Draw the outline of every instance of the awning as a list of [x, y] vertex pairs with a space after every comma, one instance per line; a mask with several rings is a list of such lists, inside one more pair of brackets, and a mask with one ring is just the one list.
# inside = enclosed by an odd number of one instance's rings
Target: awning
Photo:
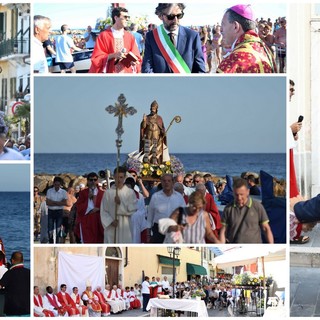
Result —
[[190, 275], [207, 275], [207, 271], [203, 266], [189, 263], [187, 263], [187, 274]]
[[271, 247], [267, 245], [259, 245], [259, 248], [245, 247], [240, 248], [236, 248], [228, 251], [224, 254], [218, 257], [214, 258], [215, 263], [218, 268], [225, 268], [230, 267], [241, 266], [251, 264], [257, 262], [259, 258], [264, 257], [265, 262], [285, 260], [286, 256], [286, 250], [284, 246]]
[[[160, 255], [158, 255], [159, 261], [159, 263], [168, 265], [173, 266], [173, 259], [169, 257]], [[174, 265], [176, 266], [180, 266], [180, 259], [177, 259], [177, 257], [174, 261]]]

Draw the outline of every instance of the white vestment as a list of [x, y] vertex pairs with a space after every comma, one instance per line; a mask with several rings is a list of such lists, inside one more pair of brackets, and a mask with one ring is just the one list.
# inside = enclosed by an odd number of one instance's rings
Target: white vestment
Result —
[[131, 218], [130, 225], [132, 236], [132, 243], [141, 243], [141, 232], [146, 229], [148, 228], [148, 226], [146, 218], [147, 213], [146, 209], [143, 195], [139, 192], [139, 199], [137, 199], [137, 207], [138, 207], [137, 211], [132, 214]]
[[124, 185], [121, 189], [118, 189], [118, 195], [121, 201], [120, 205], [117, 205], [117, 215], [118, 225], [116, 229], [116, 239], [114, 239], [115, 229], [111, 224], [115, 219], [115, 212], [116, 206], [115, 204], [116, 188], [114, 187], [105, 191], [101, 203], [100, 212], [101, 220], [104, 230], [104, 243], [132, 243], [132, 237], [130, 227], [130, 217], [133, 213], [137, 211], [137, 199], [135, 194], [133, 190]]

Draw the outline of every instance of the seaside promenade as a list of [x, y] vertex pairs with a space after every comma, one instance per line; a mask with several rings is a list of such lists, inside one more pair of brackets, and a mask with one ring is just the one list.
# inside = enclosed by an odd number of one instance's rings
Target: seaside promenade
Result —
[[320, 317], [320, 279], [319, 275], [320, 261], [320, 225], [318, 224], [313, 230], [313, 231], [306, 234], [310, 237], [310, 241], [308, 243], [301, 245], [290, 245], [290, 317]]

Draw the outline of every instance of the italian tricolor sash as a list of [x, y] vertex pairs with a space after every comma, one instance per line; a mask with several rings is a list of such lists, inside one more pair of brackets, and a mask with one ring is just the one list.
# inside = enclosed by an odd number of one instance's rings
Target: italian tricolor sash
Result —
[[191, 73], [191, 72], [188, 66], [183, 59], [180, 54], [174, 46], [171, 41], [168, 35], [164, 29], [163, 25], [161, 25], [152, 31], [156, 42], [164, 58], [174, 73]]

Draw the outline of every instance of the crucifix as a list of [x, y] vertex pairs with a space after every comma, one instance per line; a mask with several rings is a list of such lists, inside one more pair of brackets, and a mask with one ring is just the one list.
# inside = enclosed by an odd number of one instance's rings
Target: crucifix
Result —
[[[117, 164], [116, 171], [117, 179], [119, 174], [118, 170], [120, 165], [120, 149], [122, 145], [122, 139], [121, 137], [124, 132], [123, 125], [123, 116], [127, 117], [127, 115], [133, 115], [138, 111], [133, 107], [128, 107], [128, 104], [126, 104], [126, 99], [124, 95], [125, 94], [120, 94], [114, 106], [110, 105], [104, 109], [110, 114], [114, 114], [114, 117], [118, 117], [118, 123], [117, 127], [115, 131], [117, 135], [116, 143], [117, 151]], [[117, 219], [118, 203], [116, 201], [115, 206], [115, 221], [117, 221]], [[118, 198], [118, 181], [115, 181], [116, 189], [116, 198]], [[114, 239], [114, 243], [116, 243], [117, 235], [116, 237], [117, 231], [117, 227], [115, 228]]]

